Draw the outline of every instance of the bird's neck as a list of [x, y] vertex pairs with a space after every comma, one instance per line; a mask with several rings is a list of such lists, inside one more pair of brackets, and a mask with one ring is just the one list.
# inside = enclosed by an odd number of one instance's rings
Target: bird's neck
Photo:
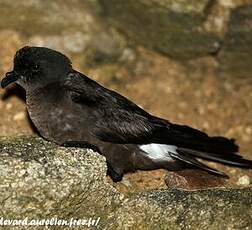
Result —
[[44, 102], [48, 103], [49, 102], [56, 103], [55, 100], [60, 101], [64, 93], [64, 89], [61, 82], [52, 82], [48, 84], [41, 87], [37, 87], [28, 89], [26, 91], [26, 97], [28, 107], [29, 105], [30, 104], [36, 102], [39, 104], [43, 103]]

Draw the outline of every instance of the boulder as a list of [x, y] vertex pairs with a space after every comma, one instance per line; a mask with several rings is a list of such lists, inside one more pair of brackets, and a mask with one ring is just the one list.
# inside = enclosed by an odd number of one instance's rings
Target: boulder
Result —
[[126, 1], [122, 0], [114, 0], [108, 1], [104, 0], [100, 0], [103, 12], [103, 16], [107, 16], [113, 26], [117, 27], [121, 31], [122, 31], [132, 39], [140, 43], [141, 44], [173, 57], [181, 59], [193, 58], [214, 53], [219, 49], [220, 44], [220, 40], [219, 36], [204, 29], [203, 24], [207, 17], [210, 8], [211, 8], [213, 1], [209, 0], [179, 0], [153, 0], [149, 1], [141, 0], [130, 0]]
[[250, 77], [252, 73], [251, 57], [252, 55], [252, 5], [245, 5], [237, 8], [232, 11], [228, 26], [228, 30], [225, 37], [221, 51], [218, 57], [220, 64], [220, 70], [223, 74], [228, 75], [232, 75], [238, 77]]
[[172, 189], [157, 190], [135, 193], [121, 193], [115, 189], [106, 176], [106, 165], [104, 157], [88, 149], [65, 148], [60, 147], [36, 137], [23, 137], [7, 138], [1, 137], [0, 142], [0, 186], [1, 218], [6, 219], [46, 219], [55, 218], [67, 220], [71, 218], [77, 219], [86, 218], [100, 218], [96, 228], [101, 229], [226, 229], [249, 229], [252, 225], [252, 189], [216, 189], [201, 191], [189, 192]]

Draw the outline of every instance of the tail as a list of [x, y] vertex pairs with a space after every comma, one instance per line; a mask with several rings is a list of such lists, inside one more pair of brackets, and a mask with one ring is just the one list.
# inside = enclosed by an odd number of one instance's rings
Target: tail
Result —
[[224, 154], [237, 153], [239, 149], [238, 145], [235, 144], [235, 140], [234, 139], [230, 139], [223, 137], [220, 136], [210, 137], [205, 133], [203, 132], [187, 126], [174, 124], [171, 124], [171, 126], [169, 130], [168, 129], [169, 137], [173, 140], [171, 141], [176, 142], [176, 145], [182, 147], [196, 150], [206, 152], [210, 152], [223, 155]]
[[228, 178], [228, 176], [224, 173], [212, 168], [205, 165], [196, 159], [197, 158], [203, 159], [228, 165], [236, 167], [243, 168], [252, 169], [252, 161], [250, 160], [245, 159], [241, 156], [236, 154], [223, 155], [214, 153], [206, 152], [180, 147], [177, 148], [177, 153], [170, 153], [170, 156], [175, 159], [186, 163], [193, 166], [204, 170], [217, 175]]
[[169, 128], [162, 129], [162, 132], [159, 132], [158, 139], [164, 144], [171, 144], [177, 146], [177, 151], [174, 153], [170, 153], [170, 156], [175, 159], [186, 163], [204, 170], [224, 177], [228, 177], [227, 175], [215, 169], [208, 167], [196, 159], [198, 158], [203, 159], [220, 163], [232, 166], [243, 168], [252, 168], [252, 161], [242, 158], [238, 153], [239, 147], [235, 143], [235, 139], [228, 139], [224, 137], [210, 137], [205, 133], [187, 126], [179, 125], [170, 123]]

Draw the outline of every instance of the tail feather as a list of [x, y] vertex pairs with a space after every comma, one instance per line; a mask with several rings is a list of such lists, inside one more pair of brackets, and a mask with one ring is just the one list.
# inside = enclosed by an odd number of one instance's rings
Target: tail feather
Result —
[[184, 162], [202, 169], [212, 173], [227, 177], [224, 173], [220, 172], [205, 165], [196, 159], [194, 158], [199, 158], [221, 163], [237, 167], [246, 168], [252, 168], [252, 160], [247, 160], [238, 154], [239, 147], [235, 144], [235, 140], [219, 136], [210, 137], [205, 133], [196, 129], [184, 125], [180, 125], [169, 123], [168, 125], [164, 125], [163, 121], [156, 123], [157, 127], [157, 131], [155, 134], [156, 139], [153, 141], [156, 143], [177, 146], [177, 152], [169, 153], [171, 157], [180, 161]]
[[173, 137], [177, 139], [182, 145], [177, 145], [182, 147], [195, 149], [201, 151], [207, 152], [209, 151], [214, 153], [223, 155], [224, 154], [236, 153], [239, 149], [237, 145], [235, 144], [235, 140], [233, 139], [229, 139], [224, 137], [218, 136], [211, 137], [207, 135], [207, 134], [203, 132], [187, 126], [185, 126], [173, 124], [170, 131], [173, 132]]
[[235, 140], [219, 136], [210, 137], [205, 133], [196, 129], [184, 125], [170, 124], [169, 127], [165, 126], [160, 126], [155, 136], [156, 139], [154, 141], [155, 143], [168, 144], [179, 146], [185, 148], [194, 149], [200, 151], [207, 152], [211, 152], [216, 154], [227, 155], [238, 153], [239, 147], [235, 144]]
[[252, 168], [252, 161], [242, 158], [242, 156], [235, 154], [223, 155], [207, 152], [200, 151], [186, 148], [178, 148], [178, 152], [184, 154], [188, 154], [193, 157], [204, 159], [208, 160], [225, 164], [238, 167], [247, 168]]
[[251, 160], [247, 160], [238, 155], [231, 154], [231, 155], [227, 157], [227, 155], [222, 155], [206, 152], [183, 148], [179, 147], [181, 148], [177, 148], [177, 153], [169, 153], [171, 157], [175, 159], [186, 163], [206, 171], [223, 177], [228, 178], [228, 176], [224, 173], [210, 167], [200, 162], [196, 159], [194, 158], [199, 158], [208, 160], [225, 164], [237, 167], [244, 168], [251, 168], [252, 170], [252, 162]]
[[186, 155], [170, 153], [170, 156], [175, 159], [186, 163], [194, 166], [203, 170], [217, 175], [225, 178], [229, 178], [228, 175], [227, 175], [224, 173], [210, 167], [200, 162], [194, 158]]

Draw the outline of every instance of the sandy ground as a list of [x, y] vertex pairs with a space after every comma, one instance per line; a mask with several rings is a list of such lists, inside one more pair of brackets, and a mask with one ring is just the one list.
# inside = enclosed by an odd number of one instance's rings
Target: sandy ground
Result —
[[[177, 123], [189, 125], [195, 128], [201, 129], [211, 135], [223, 135], [227, 137], [235, 138], [240, 147], [240, 151], [243, 156], [252, 160], [252, 80], [249, 76], [242, 78], [222, 77], [218, 74], [217, 69], [218, 65], [213, 58], [205, 58], [188, 63], [183, 65], [166, 57], [139, 47], [134, 54], [131, 62], [124, 62], [113, 64], [106, 64], [86, 69], [83, 61], [73, 56], [73, 63], [75, 67], [111, 89], [114, 89], [131, 99], [151, 113]], [[0, 126], [0, 135], [15, 135], [31, 134], [35, 135], [32, 129], [26, 113], [25, 103], [22, 99], [24, 96], [22, 90], [12, 89], [7, 92], [1, 89], [0, 111], [1, 115]], [[125, 176], [122, 182], [116, 184], [115, 186], [123, 191], [135, 191], [166, 187], [164, 182], [165, 170], [155, 170], [157, 171], [131, 173]], [[2, 43], [2, 39], [0, 35], [0, 72], [1, 76], [12, 68], [12, 59], [16, 49], [22, 45], [19, 39], [14, 36], [6, 43]], [[210, 165], [215, 167], [225, 172], [230, 175], [231, 179], [227, 182], [227, 186], [237, 187], [239, 178], [246, 178], [252, 180], [252, 170], [244, 170], [233, 168], [211, 163]]]

